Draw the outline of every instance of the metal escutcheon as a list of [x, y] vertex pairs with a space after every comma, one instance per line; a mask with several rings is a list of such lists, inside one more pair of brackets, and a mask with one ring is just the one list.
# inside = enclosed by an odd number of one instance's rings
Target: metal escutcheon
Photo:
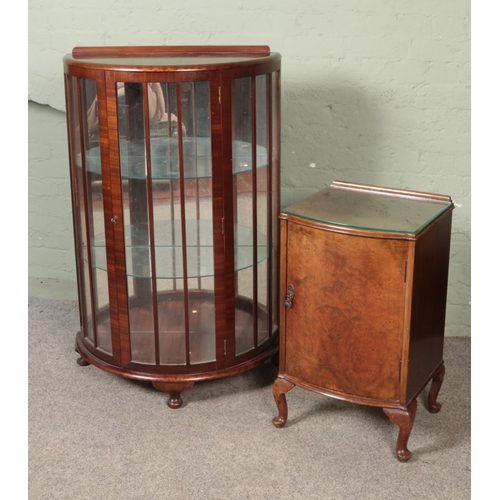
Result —
[[294, 296], [294, 287], [293, 285], [289, 285], [288, 290], [284, 303], [285, 307], [290, 308], [292, 307], [292, 304]]

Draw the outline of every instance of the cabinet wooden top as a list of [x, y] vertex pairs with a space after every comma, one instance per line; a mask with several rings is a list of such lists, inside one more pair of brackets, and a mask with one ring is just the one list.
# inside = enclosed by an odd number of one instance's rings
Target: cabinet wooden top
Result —
[[295, 220], [299, 219], [306, 220], [312, 225], [316, 225], [333, 230], [338, 229], [344, 232], [374, 231], [394, 234], [415, 235], [437, 218], [446, 212], [453, 209], [453, 203], [450, 197], [445, 195], [389, 188], [337, 181], [333, 181], [329, 187], [307, 198], [284, 209], [280, 215], [282, 219]]
[[77, 47], [69, 54], [64, 57], [65, 66], [76, 66], [91, 69], [103, 69], [131, 71], [146, 71], [157, 72], [191, 70], [201, 71], [242, 67], [264, 64], [275, 64], [280, 62], [282, 56], [275, 52], [271, 52], [269, 46], [113, 46], [111, 47]]

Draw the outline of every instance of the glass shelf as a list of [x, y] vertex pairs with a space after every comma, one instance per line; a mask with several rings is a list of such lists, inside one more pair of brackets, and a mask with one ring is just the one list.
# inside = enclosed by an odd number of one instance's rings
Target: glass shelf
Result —
[[[176, 278], [183, 278], [182, 237], [180, 221], [176, 220], [172, 225], [172, 221], [155, 221], [155, 245], [156, 277], [161, 279]], [[196, 220], [186, 220], [186, 245], [188, 278], [196, 278], [214, 276], [214, 257], [212, 221]], [[136, 238], [148, 242], [148, 228], [146, 224], [138, 224], [134, 226], [125, 226], [125, 242], [126, 262], [134, 262], [134, 271], [127, 270], [128, 276], [148, 278], [152, 276], [150, 262], [150, 249], [148, 244], [142, 245], [132, 244], [132, 240]], [[253, 232], [251, 228], [237, 225], [235, 229], [234, 236], [236, 250], [235, 255], [235, 272], [253, 266], [253, 249], [252, 240]], [[105, 234], [101, 233], [96, 235], [93, 248], [96, 269], [107, 270], [106, 257]], [[267, 257], [267, 237], [263, 233], [257, 232], [257, 263], [263, 262]]]
[[334, 182], [331, 186], [309, 197], [282, 210], [283, 213], [297, 216], [311, 220], [334, 225], [360, 229], [415, 234], [423, 227], [428, 224], [448, 208], [453, 202], [442, 199], [433, 199], [416, 194], [412, 195], [400, 194], [396, 192], [366, 189], [362, 187], [351, 187], [339, 185]]
[[[152, 137], [150, 141], [151, 149], [152, 176], [153, 180], [179, 180], [178, 151], [178, 137]], [[212, 176], [211, 148], [210, 139], [206, 137], [182, 137], [184, 173], [184, 179], [208, 178]], [[123, 179], [146, 179], [146, 161], [144, 140], [122, 141], [120, 150]], [[252, 147], [250, 143], [233, 140], [233, 175], [251, 171], [252, 159]], [[101, 174], [101, 166], [100, 147], [96, 146], [86, 151], [86, 168], [89, 173]], [[257, 168], [266, 167], [268, 162], [267, 149], [257, 145], [256, 149], [257, 157]], [[81, 159], [79, 154], [78, 159], [78, 166], [81, 167]]]

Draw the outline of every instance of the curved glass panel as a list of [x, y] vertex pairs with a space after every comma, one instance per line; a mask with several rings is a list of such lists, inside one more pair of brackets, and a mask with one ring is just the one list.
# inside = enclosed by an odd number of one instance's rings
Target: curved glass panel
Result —
[[[240, 355], [256, 347], [269, 337], [269, 263], [270, 207], [269, 190], [270, 182], [269, 177], [268, 144], [268, 108], [267, 75], [253, 77], [234, 79], [232, 89], [233, 127], [233, 185], [235, 240], [235, 354]], [[245, 262], [241, 262], [242, 252], [238, 244], [238, 234], [247, 233], [249, 243], [244, 252]]]
[[[159, 365], [194, 364], [215, 361], [214, 259], [211, 186], [212, 172], [211, 158], [209, 81], [174, 83], [117, 83], [117, 92], [125, 245], [125, 256], [128, 281], [130, 334], [132, 361], [136, 363]], [[99, 263], [105, 267], [105, 248], [102, 240]]]
[[129, 246], [134, 250], [126, 254], [126, 269], [128, 278], [129, 318], [131, 360], [136, 363], [156, 364], [156, 346], [154, 290], [151, 275], [152, 259], [151, 251], [152, 243], [149, 219], [149, 209], [150, 193], [146, 179], [148, 170], [145, 136], [145, 107], [149, 98], [153, 99], [151, 88], [147, 86], [147, 97], [143, 83], [116, 83], [116, 91], [118, 115], [121, 172], [129, 170], [132, 158], [136, 171], [141, 174], [132, 179], [122, 178], [123, 221], [128, 230]]
[[[84, 175], [82, 167], [81, 144], [79, 118], [78, 80], [73, 77], [68, 77], [67, 84], [68, 107], [67, 109], [71, 150], [72, 181], [74, 186], [74, 208], [76, 240], [78, 244], [76, 249], [77, 263], [77, 270], [79, 278], [81, 319], [83, 335], [95, 346], [94, 322], [92, 318], [93, 312], [90, 283], [90, 268], [88, 264], [88, 246], [86, 226], [85, 194], [84, 189]], [[104, 234], [102, 238], [104, 245]]]
[[[214, 286], [213, 273], [214, 260], [213, 237], [209, 234], [212, 224], [212, 216], [211, 155], [200, 157], [198, 153], [203, 146], [205, 151], [211, 152], [209, 82], [200, 82], [185, 82], [180, 84], [179, 91], [181, 106], [182, 132], [182, 162], [179, 157], [179, 172], [184, 178], [178, 186], [185, 191], [180, 199], [184, 209], [181, 210], [180, 229], [182, 238], [175, 237], [175, 227], [169, 232], [174, 235], [173, 243], [182, 241], [184, 285], [187, 290], [187, 312], [186, 317], [189, 345], [189, 360], [191, 364], [213, 362], [216, 358]], [[176, 258], [175, 263], [180, 260]]]
[[[73, 152], [76, 156], [73, 162], [77, 165], [76, 180], [76, 190], [80, 212], [78, 225], [82, 247], [78, 250], [83, 261], [81, 269], [84, 307], [87, 315], [86, 324], [86, 334], [96, 348], [108, 354], [112, 354], [109, 302], [108, 274], [96, 265], [96, 235], [101, 233], [101, 239], [104, 229], [104, 218], [103, 195], [102, 189], [103, 181], [100, 171], [100, 158], [96, 160], [99, 164], [99, 174], [88, 170], [88, 155], [99, 142], [99, 125], [97, 91], [97, 86], [95, 80], [81, 79], [76, 94], [72, 91], [71, 96], [79, 96], [80, 107], [86, 112], [80, 113], [82, 123], [73, 124]], [[75, 111], [70, 109], [70, 124]]]

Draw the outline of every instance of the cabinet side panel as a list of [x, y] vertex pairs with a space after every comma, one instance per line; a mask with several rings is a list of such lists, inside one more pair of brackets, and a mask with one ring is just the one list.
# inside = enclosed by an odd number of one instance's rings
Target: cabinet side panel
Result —
[[443, 351], [446, 305], [452, 212], [450, 212], [430, 226], [423, 234], [418, 237], [415, 247], [415, 261], [413, 281], [408, 372], [407, 401], [417, 395], [429, 379], [433, 372], [443, 359]]
[[288, 232], [287, 286], [293, 284], [295, 293], [292, 306], [286, 313], [286, 373], [307, 383], [346, 395], [395, 401], [399, 399], [399, 379], [404, 311], [404, 270], [408, 244], [404, 241], [350, 236], [289, 223]]
[[286, 370], [286, 355], [286, 312], [287, 310], [284, 304], [287, 286], [288, 273], [287, 272], [287, 244], [288, 222], [285, 220], [280, 220], [280, 276], [279, 309], [280, 317], [279, 332], [280, 342], [279, 365], [279, 370], [282, 375]]

